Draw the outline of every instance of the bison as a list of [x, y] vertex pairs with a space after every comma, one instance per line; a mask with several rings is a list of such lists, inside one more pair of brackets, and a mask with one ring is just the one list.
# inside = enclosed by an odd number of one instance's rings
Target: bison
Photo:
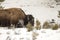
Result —
[[16, 25], [20, 19], [23, 20], [24, 20], [25, 16], [26, 15], [22, 9], [18, 8], [11, 8], [7, 9], [1, 9], [0, 12], [0, 26], [5, 26], [3, 27], [8, 26], [12, 25], [11, 24], [16, 26]]
[[[11, 8], [7, 9], [0, 9], [0, 26], [6, 27], [6, 25], [9, 29], [11, 25], [12, 26], [17, 27], [17, 24], [19, 24], [23, 26], [26, 26], [28, 23], [29, 21], [33, 26], [34, 24], [34, 17], [31, 15], [26, 15], [24, 11], [20, 8]], [[20, 26], [19, 25], [19, 27], [20, 27]]]

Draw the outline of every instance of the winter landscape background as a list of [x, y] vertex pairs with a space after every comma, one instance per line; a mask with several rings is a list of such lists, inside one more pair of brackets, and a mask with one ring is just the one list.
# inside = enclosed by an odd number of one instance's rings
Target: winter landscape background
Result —
[[[35, 20], [38, 19], [41, 23], [42, 25], [43, 23], [43, 22], [47, 20], [47, 21], [51, 21], [51, 19], [53, 19], [57, 22], [56, 23], [60, 24], [60, 18], [57, 17], [57, 16], [59, 12], [57, 11], [60, 11], [60, 5], [56, 5], [59, 3], [60, 3], [59, 1], [58, 3], [54, 0], [5, 0], [1, 5], [5, 8], [14, 8], [12, 7], [17, 8], [22, 8], [25, 13], [28, 14], [32, 14], [34, 16]], [[33, 31], [29, 32], [25, 31], [28, 29], [24, 28], [19, 28], [12, 30], [14, 29], [9, 29], [5, 28], [7, 29], [1, 28], [0, 29], [0, 40], [29, 40], [33, 40], [32, 33], [35, 32], [40, 35], [36, 36], [37, 39], [35, 40], [60, 40], [60, 29], [56, 30], [46, 29], [36, 30], [34, 29]], [[19, 34], [15, 34], [15, 32], [17, 33]], [[9, 39], [7, 39], [7, 38], [8, 38]]]
[[18, 8], [22, 8], [26, 14], [31, 14], [36, 18], [34, 19], [39, 19], [41, 23], [42, 23], [47, 20], [55, 19], [57, 23], [57, 21], [60, 19], [56, 16], [58, 15], [58, 11], [60, 10], [60, 5], [55, 5], [57, 4], [56, 1], [52, 0], [5, 0], [1, 5], [5, 8], [14, 8], [12, 7]]

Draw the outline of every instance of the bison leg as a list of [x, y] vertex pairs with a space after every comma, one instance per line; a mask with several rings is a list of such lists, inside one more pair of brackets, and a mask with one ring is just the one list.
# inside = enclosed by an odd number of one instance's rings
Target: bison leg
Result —
[[11, 27], [14, 28], [15, 28], [15, 24], [11, 24]]
[[19, 23], [21, 23], [22, 27], [26, 27], [24, 25], [24, 20], [19, 20]]
[[23, 28], [24, 26], [24, 21], [20, 19], [17, 24], [16, 27], [17, 28]]
[[8, 29], [13, 28], [11, 29], [15, 28], [15, 25], [14, 24], [10, 24], [10, 28], [9, 26]]

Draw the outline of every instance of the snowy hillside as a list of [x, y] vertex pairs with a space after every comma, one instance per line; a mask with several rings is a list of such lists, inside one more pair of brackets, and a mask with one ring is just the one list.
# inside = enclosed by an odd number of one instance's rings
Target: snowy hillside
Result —
[[[60, 11], [59, 6], [54, 5], [57, 3], [53, 0], [54, 1], [50, 0], [52, 1], [48, 0], [47, 1], [43, 0], [26, 0], [28, 1], [24, 0], [12, 0], [14, 1], [10, 0], [5, 0], [2, 4], [3, 7], [7, 8], [11, 8], [16, 7], [14, 8], [18, 7], [16, 8], [22, 8], [26, 14], [31, 14], [36, 18], [34, 19], [39, 19], [40, 22], [41, 20], [42, 25], [44, 21], [54, 19], [55, 19], [57, 23], [59, 19], [58, 18], [57, 16], [58, 14], [59, 9]], [[49, 2], [49, 5], [53, 3], [53, 4], [55, 8], [50, 8], [48, 5]]]

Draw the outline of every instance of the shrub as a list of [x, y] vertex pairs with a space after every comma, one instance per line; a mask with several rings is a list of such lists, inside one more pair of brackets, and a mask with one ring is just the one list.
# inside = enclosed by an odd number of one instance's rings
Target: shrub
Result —
[[33, 27], [31, 23], [29, 21], [27, 25], [26, 24], [27, 30], [28, 32], [33, 30]]
[[50, 28], [50, 26], [48, 22], [46, 20], [43, 25], [43, 28]]
[[58, 28], [58, 24], [55, 24], [52, 28], [53, 30], [57, 30]]
[[36, 27], [34, 27], [38, 30], [42, 29], [41, 28], [41, 24], [38, 19], [37, 21], [36, 19]]

